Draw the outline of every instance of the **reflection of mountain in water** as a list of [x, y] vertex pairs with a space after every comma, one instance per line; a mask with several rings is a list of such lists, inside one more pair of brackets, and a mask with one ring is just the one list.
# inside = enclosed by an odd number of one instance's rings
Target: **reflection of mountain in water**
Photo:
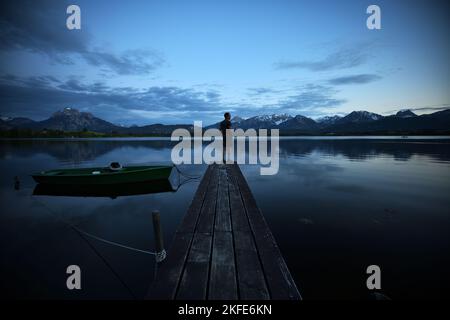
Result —
[[[425, 155], [440, 161], [450, 161], [450, 139], [431, 139], [423, 140], [409, 138], [411, 139], [351, 139], [347, 140], [343, 139], [316, 140], [312, 139], [289, 139], [280, 141], [280, 153], [290, 155], [308, 155], [315, 152], [331, 156], [343, 156], [352, 160], [361, 160], [376, 157], [384, 154], [399, 160], [406, 160], [415, 155]], [[171, 148], [177, 143], [166, 140], [18, 140], [14, 141], [10, 140], [0, 142], [0, 159], [4, 159], [9, 155], [21, 157], [28, 157], [40, 153], [47, 154], [61, 161], [68, 161], [76, 163], [93, 160], [114, 150], [124, 148], [159, 150], [167, 149], [169, 155]]]
[[147, 140], [143, 141], [135, 140], [58, 140], [9, 140], [0, 142], [0, 159], [4, 159], [9, 154], [21, 157], [28, 157], [40, 153], [47, 154], [61, 161], [68, 161], [76, 163], [80, 163], [86, 161], [93, 160], [116, 149], [125, 148], [147, 148], [157, 150], [161, 150], [172, 147], [175, 143], [167, 140]]
[[351, 160], [362, 160], [377, 157], [381, 155], [386, 155], [391, 156], [397, 160], [407, 160], [415, 155], [425, 155], [439, 161], [450, 161], [450, 140], [415, 140], [411, 139], [405, 140], [400, 140], [382, 139], [378, 140], [372, 139], [362, 139], [338, 140], [285, 140], [280, 142], [280, 154], [304, 156], [315, 152], [331, 156], [343, 156]]

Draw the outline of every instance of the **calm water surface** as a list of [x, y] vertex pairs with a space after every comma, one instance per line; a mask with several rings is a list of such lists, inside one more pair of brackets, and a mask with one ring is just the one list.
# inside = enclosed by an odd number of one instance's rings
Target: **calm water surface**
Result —
[[[382, 293], [394, 299], [448, 297], [450, 261], [450, 139], [425, 137], [394, 139], [389, 137], [367, 138], [342, 138], [284, 138], [280, 143], [280, 170], [276, 176], [259, 176], [259, 166], [242, 165], [242, 169], [304, 298], [309, 299], [367, 299], [366, 283], [366, 267], [374, 263], [382, 268]], [[35, 184], [29, 175], [34, 172], [55, 168], [101, 166], [115, 160], [128, 164], [169, 162], [172, 142], [160, 139], [111, 139], [107, 140], [42, 140], [0, 141], [0, 167], [2, 174], [0, 188], [1, 296], [24, 298], [107, 298], [128, 299], [144, 297], [155, 271], [153, 256], [134, 252], [90, 239], [86, 241], [66, 223], [71, 223], [88, 232], [109, 240], [146, 250], [154, 250], [151, 211], [157, 209], [161, 212], [165, 243], [169, 244], [190, 203], [199, 181], [194, 179], [173, 192], [112, 198], [96, 197], [32, 196]], [[82, 268], [82, 291], [66, 290], [66, 266], [76, 264]], [[202, 175], [207, 166], [184, 165], [181, 169], [191, 175]], [[21, 178], [20, 190], [14, 190], [14, 176]]]

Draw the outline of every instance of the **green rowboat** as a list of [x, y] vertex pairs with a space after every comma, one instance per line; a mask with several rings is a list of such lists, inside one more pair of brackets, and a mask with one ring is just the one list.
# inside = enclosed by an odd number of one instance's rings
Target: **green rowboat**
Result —
[[132, 166], [118, 167], [111, 166], [109, 167], [87, 168], [69, 169], [64, 169], [45, 171], [31, 175], [37, 183], [45, 184], [68, 185], [95, 185], [118, 184], [142, 182], [146, 182], [150, 181], [168, 179], [172, 171], [173, 166]]

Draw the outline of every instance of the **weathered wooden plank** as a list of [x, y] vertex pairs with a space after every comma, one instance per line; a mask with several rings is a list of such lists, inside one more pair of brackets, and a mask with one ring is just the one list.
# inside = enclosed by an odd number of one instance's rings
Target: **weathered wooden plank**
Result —
[[250, 226], [254, 236], [256, 246], [262, 265], [265, 277], [268, 287], [271, 299], [301, 299], [301, 296], [282, 256], [280, 251], [266, 222], [258, 207], [249, 187], [238, 166], [234, 165], [230, 169], [236, 177], [241, 195], [247, 214]]
[[208, 298], [212, 300], [229, 300], [238, 299], [235, 264], [234, 258], [233, 241], [231, 232], [215, 231], [213, 238], [213, 245], [211, 266]]
[[192, 201], [184, 218], [180, 226], [177, 231], [180, 233], [184, 232], [189, 233], [193, 233], [196, 227], [197, 222], [199, 214], [203, 205], [206, 193], [208, 189], [211, 178], [212, 173], [214, 170], [214, 166], [208, 166], [201, 181]]
[[228, 185], [227, 176], [227, 172], [224, 165], [219, 165], [218, 167], [219, 179], [218, 184], [217, 201], [215, 223], [215, 231], [231, 231], [231, 221], [229, 201]]
[[151, 299], [160, 299], [165, 300], [174, 299], [184, 267], [185, 263], [192, 241], [199, 213], [202, 207], [213, 169], [211, 166], [208, 166], [195, 194], [192, 202], [185, 216], [172, 241], [171, 246], [168, 251], [167, 257], [163, 262], [159, 264], [156, 278], [150, 287], [147, 297]]
[[158, 265], [158, 269], [156, 274], [156, 278], [152, 284], [148, 293], [147, 298], [151, 299], [170, 300], [174, 299], [181, 275], [189, 249], [193, 235], [192, 233], [176, 233], [170, 249], [165, 260]]
[[245, 232], [238, 231], [234, 232], [236, 264], [238, 285], [241, 300], [267, 300], [271, 298], [265, 281], [264, 275], [253, 240], [252, 235]]
[[228, 183], [229, 190], [230, 208], [232, 223], [232, 227], [234, 232], [239, 231], [251, 233], [251, 230], [248, 221], [247, 215], [243, 204], [238, 185], [237, 181], [237, 177], [235, 175], [235, 171], [231, 170], [231, 166], [227, 166], [227, 172], [229, 180], [229, 185]]
[[211, 181], [208, 188], [198, 221], [196, 232], [205, 233], [213, 233], [214, 222], [216, 210], [217, 195], [218, 185], [218, 174], [217, 165], [211, 165]]
[[183, 273], [178, 291], [177, 292], [176, 299], [191, 300], [205, 300], [207, 292], [209, 273], [209, 269], [212, 245], [212, 234], [199, 233], [195, 233], [193, 240]]
[[236, 299], [302, 299], [277, 245], [241, 171], [237, 165], [212, 165], [208, 167], [185, 217], [175, 236], [167, 258], [159, 267], [157, 278], [152, 285], [148, 297], [152, 299], [215, 299], [219, 300]]
[[253, 235], [248, 222], [247, 215], [237, 185], [236, 179], [233, 175], [233, 171], [227, 170], [229, 181], [229, 189], [231, 216], [233, 232], [235, 251], [237, 275], [238, 286], [241, 299], [250, 300], [266, 300], [270, 298], [263, 272], [254, 241]]

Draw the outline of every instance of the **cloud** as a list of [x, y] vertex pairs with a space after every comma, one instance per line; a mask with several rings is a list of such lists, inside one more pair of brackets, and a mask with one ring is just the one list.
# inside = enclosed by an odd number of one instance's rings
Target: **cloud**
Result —
[[249, 95], [253, 96], [256, 95], [262, 95], [267, 94], [278, 93], [281, 91], [265, 87], [256, 87], [254, 88], [248, 88], [247, 90], [249, 91]]
[[78, 80], [74, 78], [73, 78], [61, 83], [56, 87], [67, 91], [81, 92], [92, 93], [99, 93], [106, 92], [109, 88], [104, 84], [100, 82], [94, 82], [93, 84], [87, 85], [82, 83]]
[[[149, 50], [132, 50], [119, 55], [103, 52], [96, 52], [88, 51], [81, 53], [82, 57], [90, 64], [96, 66], [106, 66], [120, 75], [137, 74], [145, 74], [151, 72], [160, 67], [165, 63], [164, 59], [160, 54], [155, 51]], [[147, 61], [151, 59], [151, 63]]]
[[289, 93], [287, 96], [281, 96], [273, 103], [260, 105], [256, 106], [250, 103], [244, 104], [236, 104], [235, 109], [241, 117], [248, 117], [260, 114], [286, 113], [292, 115], [297, 115], [299, 114], [310, 117], [314, 117], [321, 116], [328, 113], [330, 109], [332, 109], [346, 102], [346, 100], [335, 97], [338, 91], [329, 86], [312, 84], [305, 84], [307, 85], [298, 86], [289, 89], [281, 90], [278, 92]]
[[124, 124], [148, 124], [150, 120], [154, 121], [171, 122], [189, 122], [193, 119], [199, 119], [208, 120], [210, 114], [222, 114], [223, 108], [220, 102], [220, 94], [214, 91], [204, 91], [175, 87], [150, 87], [143, 90], [138, 90], [126, 87], [112, 88], [100, 82], [85, 84], [74, 78], [66, 81], [59, 81], [50, 77], [41, 77], [21, 78], [9, 75], [0, 76], [0, 104], [2, 108], [2, 113], [12, 116], [25, 116], [34, 119], [43, 119], [64, 107], [68, 106], [93, 113], [98, 116], [112, 122]]
[[43, 0], [36, 4], [36, 2], [31, 0], [23, 0], [19, 1], [1, 1], [0, 20], [2, 41], [0, 44], [0, 50], [15, 49], [27, 49], [33, 51], [49, 53], [56, 52], [77, 52], [86, 51], [90, 36], [85, 30], [69, 31], [66, 27], [65, 23], [67, 18], [66, 9], [68, 5], [65, 1]]
[[42, 0], [37, 4], [31, 0], [22, 0], [20, 1], [2, 1], [0, 9], [0, 35], [2, 40], [0, 44], [0, 51], [22, 50], [47, 55], [55, 62], [63, 64], [75, 64], [75, 58], [80, 57], [87, 63], [94, 66], [106, 68], [110, 71], [121, 75], [130, 74], [148, 74], [164, 64], [164, 59], [161, 54], [153, 50], [133, 50], [119, 54], [93, 49], [93, 39], [89, 32], [82, 26], [82, 30], [68, 30], [65, 25], [67, 16], [66, 11], [68, 3], [64, 1]]
[[0, 81], [3, 82], [9, 82], [14, 84], [19, 85], [34, 87], [43, 87], [60, 82], [59, 80], [52, 76], [46, 75], [48, 76], [33, 76], [26, 78], [21, 78], [11, 74], [7, 74], [0, 77]]
[[14, 117], [23, 116], [38, 120], [44, 119], [64, 107], [71, 107], [91, 113], [110, 122], [126, 125], [136, 124], [140, 125], [158, 122], [165, 123], [190, 123], [194, 120], [203, 120], [205, 124], [217, 122], [224, 111], [230, 111], [234, 114], [244, 117], [270, 113], [288, 113], [293, 115], [300, 114], [307, 116], [314, 116], [321, 115], [328, 110], [346, 101], [335, 97], [337, 91], [331, 87], [311, 84], [292, 88], [292, 94], [277, 101], [272, 104], [244, 103], [231, 102], [223, 103], [221, 93], [211, 89], [202, 90], [172, 86], [159, 87], [153, 86], [140, 90], [128, 87], [111, 87], [102, 82], [85, 83], [74, 77], [64, 80], [59, 80], [50, 76], [28, 77], [19, 77], [11, 75], [2, 75], [0, 79], [0, 102], [2, 115]]
[[328, 80], [328, 84], [329, 83], [333, 85], [338, 85], [359, 84], [364, 84], [379, 80], [381, 77], [375, 74], [360, 74], [358, 75], [354, 75], [339, 77]]
[[417, 107], [405, 107], [384, 112], [384, 114], [389, 114], [396, 113], [399, 111], [407, 109], [413, 111], [411, 112], [416, 112], [420, 114], [427, 112], [436, 112], [445, 110], [450, 109], [450, 104], [442, 104], [440, 105], [421, 106]]
[[[412, 111], [441, 111], [446, 110], [450, 108], [450, 104], [443, 104], [443, 105], [438, 107], [434, 106], [427, 107], [423, 107], [409, 108]], [[401, 109], [397, 110], [400, 111], [400, 110]]]
[[274, 64], [275, 68], [279, 70], [288, 69], [306, 69], [312, 71], [322, 71], [352, 68], [361, 65], [367, 61], [369, 57], [369, 46], [365, 44], [359, 44], [349, 47], [344, 47], [330, 54], [322, 60], [312, 61], [281, 61]]
[[322, 114], [324, 109], [329, 109], [343, 104], [347, 100], [335, 98], [337, 91], [327, 86], [309, 84], [300, 88], [299, 93], [290, 96], [279, 103], [279, 108], [291, 114], [300, 114], [308, 116], [313, 116], [318, 114]]

